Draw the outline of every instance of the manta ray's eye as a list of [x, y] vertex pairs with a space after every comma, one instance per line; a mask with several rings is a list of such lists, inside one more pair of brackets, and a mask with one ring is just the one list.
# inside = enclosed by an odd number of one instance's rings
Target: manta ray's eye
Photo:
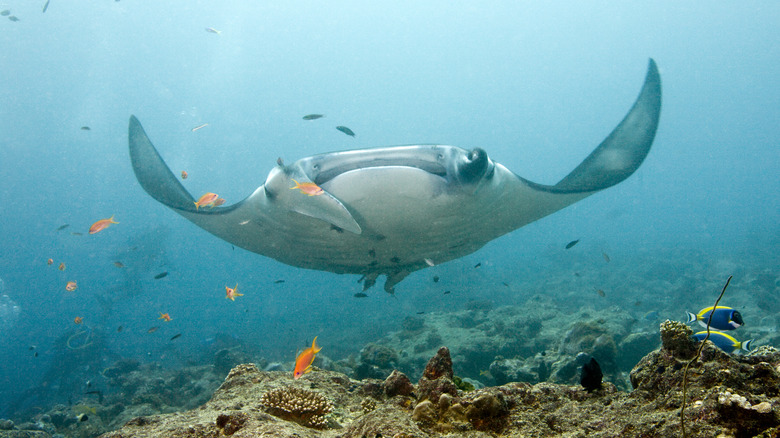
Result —
[[487, 173], [489, 167], [490, 161], [486, 152], [480, 148], [475, 148], [467, 154], [466, 159], [459, 167], [458, 172], [458, 178], [461, 183], [469, 183], [477, 181]]

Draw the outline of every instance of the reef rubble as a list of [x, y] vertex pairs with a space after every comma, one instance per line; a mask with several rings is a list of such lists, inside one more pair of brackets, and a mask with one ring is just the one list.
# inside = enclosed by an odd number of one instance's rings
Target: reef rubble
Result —
[[[288, 371], [262, 371], [252, 363], [235, 366], [208, 401], [196, 408], [180, 412], [135, 417], [116, 430], [102, 434], [101, 438], [190, 437], [331, 437], [335, 438], [392, 437], [485, 437], [508, 436], [539, 437], [652, 437], [681, 436], [680, 411], [683, 401], [683, 374], [688, 363], [685, 418], [687, 437], [780, 437], [780, 351], [764, 346], [746, 355], [728, 355], [707, 341], [696, 361], [690, 362], [697, 352], [690, 328], [679, 322], [665, 321], [661, 326], [662, 346], [643, 357], [630, 373], [632, 392], [622, 391], [608, 381], [590, 394], [582, 386], [553, 383], [510, 382], [499, 386], [472, 389], [457, 377], [458, 364], [445, 346], [439, 348], [416, 383], [398, 370], [383, 379], [353, 379], [339, 372], [316, 369], [296, 381]], [[0, 438], [15, 436], [53, 436], [45, 432], [24, 435], [12, 425], [9, 429], [0, 431]]]

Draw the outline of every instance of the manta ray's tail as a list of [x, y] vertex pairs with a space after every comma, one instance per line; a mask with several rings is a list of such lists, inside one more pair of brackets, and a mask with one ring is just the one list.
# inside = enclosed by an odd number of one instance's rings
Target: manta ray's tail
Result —
[[581, 164], [552, 188], [556, 192], [578, 193], [598, 191], [619, 183], [636, 171], [647, 155], [655, 136], [659, 120], [661, 105], [661, 84], [659, 72], [654, 60], [650, 59], [644, 85], [633, 107], [618, 126], [612, 132]]
[[196, 211], [194, 204], [195, 200], [174, 175], [163, 160], [147, 136], [142, 126], [135, 116], [131, 116], [129, 123], [129, 149], [133, 168], [137, 179], [146, 192], [158, 201], [171, 208], [188, 211]]

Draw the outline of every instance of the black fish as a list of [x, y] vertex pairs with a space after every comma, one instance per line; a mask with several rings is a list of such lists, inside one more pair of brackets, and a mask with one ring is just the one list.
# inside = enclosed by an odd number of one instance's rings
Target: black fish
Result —
[[34, 357], [38, 357], [38, 353], [36, 350], [34, 353]]
[[303, 120], [314, 120], [325, 117], [321, 114], [308, 114], [310, 115], [303, 116]]
[[83, 126], [79, 129], [86, 131], [90, 131], [92, 129], [88, 126]]
[[182, 335], [183, 334], [179, 333], [175, 335], [170, 338], [169, 340], [172, 341], [182, 336]]
[[417, 312], [417, 315], [421, 315], [426, 313], [423, 311], [419, 311], [421, 312]]
[[79, 232], [71, 232], [71, 235], [78, 236], [83, 236], [83, 233]]
[[18, 17], [12, 15], [8, 17], [9, 20], [13, 22], [17, 22], [20, 21]]
[[274, 284], [280, 284], [285, 282], [285, 280], [281, 279], [277, 280], [276, 281], [275, 279]]
[[434, 283], [437, 283], [439, 280], [440, 279], [438, 275], [434, 275], [433, 278], [432, 277]]
[[57, 231], [61, 231], [69, 227], [69, 224], [64, 224], [60, 226], [57, 229]]
[[474, 266], [475, 270], [476, 268], [480, 268], [482, 265], [480, 261], [479, 263], [478, 263]]
[[50, 0], [47, 0], [43, 7], [42, 11], [44, 14], [47, 10], [49, 6]]
[[337, 126], [336, 129], [352, 137], [355, 137], [355, 133], [349, 128], [344, 126]]
[[591, 358], [589, 362], [583, 365], [581, 375], [580, 383], [588, 393], [601, 388], [603, 376], [600, 366], [594, 358]]
[[445, 290], [447, 291], [444, 291], [443, 295], [444, 293], [444, 295], [449, 294], [452, 292], [448, 290]]
[[154, 279], [161, 279], [167, 276], [169, 272], [165, 271], [154, 276]]
[[359, 298], [363, 298], [367, 297], [367, 294], [360, 292], [355, 294], [354, 293], [354, 297]]
[[569, 249], [576, 245], [579, 241], [579, 240], [580, 239], [569, 242], [565, 247], [565, 249]]
[[121, 324], [119, 327], [118, 325], [117, 332], [122, 332], [123, 328], [123, 327]]
[[0, 12], [0, 16], [9, 16], [10, 14], [10, 10], [2, 10], [4, 11]]

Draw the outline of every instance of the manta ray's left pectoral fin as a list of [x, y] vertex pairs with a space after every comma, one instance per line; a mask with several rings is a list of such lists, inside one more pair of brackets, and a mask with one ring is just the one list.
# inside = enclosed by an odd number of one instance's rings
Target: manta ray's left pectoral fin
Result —
[[637, 170], [647, 155], [653, 142], [658, 126], [661, 108], [661, 79], [655, 61], [650, 58], [644, 85], [633, 106], [621, 122], [603, 142], [576, 168], [552, 188], [557, 191], [574, 193], [593, 192], [610, 187], [624, 180]]
[[289, 209], [301, 214], [328, 222], [334, 226], [355, 234], [361, 234], [361, 228], [347, 208], [335, 197], [326, 191], [323, 191], [320, 195], [309, 196], [303, 193], [297, 193], [289, 201]]

